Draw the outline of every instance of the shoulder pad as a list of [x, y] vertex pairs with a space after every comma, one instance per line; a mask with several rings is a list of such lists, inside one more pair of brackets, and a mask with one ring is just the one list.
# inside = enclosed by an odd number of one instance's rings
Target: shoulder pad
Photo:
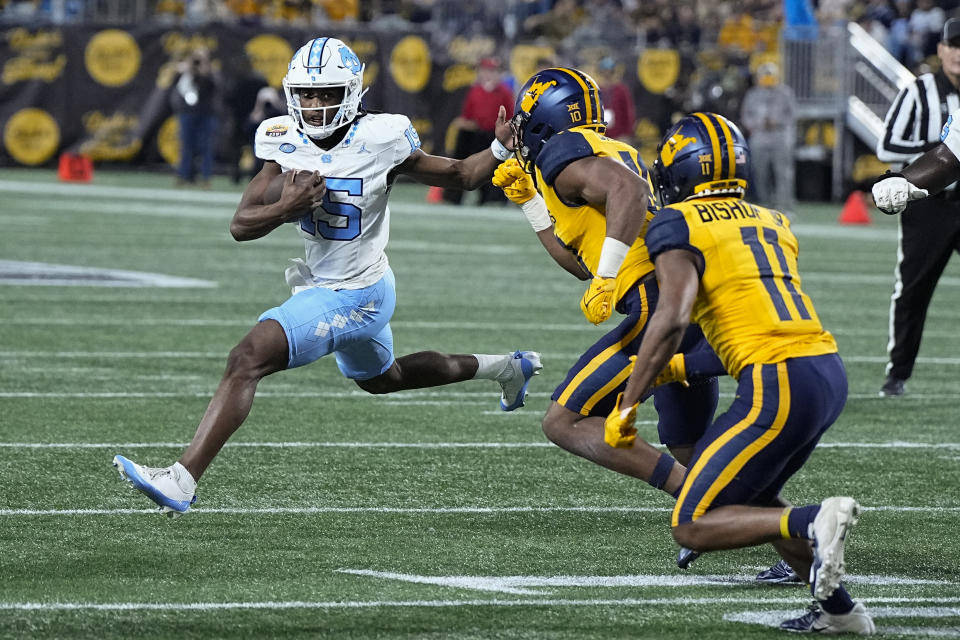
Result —
[[386, 149], [392, 150], [392, 160], [394, 166], [402, 162], [422, 145], [416, 130], [408, 117], [400, 114], [366, 114], [351, 126], [356, 128], [349, 131], [344, 141], [343, 146], [358, 146], [364, 143], [368, 149], [373, 152]]
[[567, 165], [576, 160], [595, 155], [593, 147], [582, 132], [566, 130], [556, 135], [547, 140], [537, 157], [536, 163], [547, 185], [552, 186], [557, 176]]
[[671, 249], [682, 249], [690, 251], [701, 257], [701, 265], [703, 261], [702, 252], [690, 243], [690, 237], [689, 228], [682, 212], [676, 209], [668, 207], [658, 211], [647, 229], [645, 240], [651, 260], [655, 260], [659, 254]]
[[297, 130], [294, 119], [287, 115], [266, 119], [257, 128], [254, 140], [254, 152], [257, 157], [266, 160], [279, 161], [293, 153], [298, 145], [308, 144], [309, 140]]
[[400, 114], [380, 113], [373, 113], [364, 115], [356, 120], [350, 127], [356, 127], [357, 139], [363, 138], [369, 144], [378, 144], [389, 143], [397, 139], [411, 123], [408, 117]]

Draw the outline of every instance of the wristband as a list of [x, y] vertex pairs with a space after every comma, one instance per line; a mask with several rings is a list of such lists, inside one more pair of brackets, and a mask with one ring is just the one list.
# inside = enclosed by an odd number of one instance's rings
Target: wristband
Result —
[[596, 274], [597, 277], [608, 278], [615, 278], [630, 248], [630, 246], [612, 237], [605, 237], [600, 254]]
[[521, 205], [520, 207], [534, 231], [537, 232], [550, 228], [553, 223], [551, 219], [543, 197], [538, 193], [529, 200]]
[[511, 155], [511, 151], [498, 140], [495, 137], [489, 148], [493, 154], [498, 160], [503, 161], [507, 160]]

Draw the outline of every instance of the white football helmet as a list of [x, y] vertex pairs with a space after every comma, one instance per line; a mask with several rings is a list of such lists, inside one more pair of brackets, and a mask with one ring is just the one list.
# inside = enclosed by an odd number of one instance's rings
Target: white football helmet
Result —
[[[313, 138], [326, 138], [338, 129], [352, 122], [357, 116], [362, 96], [366, 92], [363, 88], [363, 72], [365, 67], [353, 51], [342, 41], [334, 38], [320, 37], [309, 41], [296, 52], [289, 65], [283, 83], [289, 114], [303, 133]], [[298, 88], [343, 87], [344, 92], [341, 104], [327, 107], [305, 109], [301, 107]], [[325, 122], [321, 125], [309, 124], [304, 117], [304, 111], [323, 110]], [[332, 118], [325, 115], [335, 111]]]

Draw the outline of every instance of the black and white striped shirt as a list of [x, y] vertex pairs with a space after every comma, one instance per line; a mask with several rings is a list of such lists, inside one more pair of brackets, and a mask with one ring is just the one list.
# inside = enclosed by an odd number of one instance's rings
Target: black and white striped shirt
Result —
[[924, 152], [936, 146], [940, 141], [941, 130], [949, 114], [960, 107], [960, 95], [942, 71], [921, 75], [913, 82], [902, 88], [886, 116], [884, 137], [877, 144], [877, 158], [883, 162], [908, 163]]

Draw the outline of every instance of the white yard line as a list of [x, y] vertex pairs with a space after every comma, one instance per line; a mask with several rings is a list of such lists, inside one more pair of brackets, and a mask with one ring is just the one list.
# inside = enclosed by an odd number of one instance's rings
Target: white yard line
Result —
[[[478, 515], [520, 513], [671, 513], [672, 507], [630, 507], [618, 506], [600, 507], [596, 506], [568, 507], [479, 507], [473, 506], [451, 507], [340, 507], [328, 506], [324, 507], [272, 507], [256, 508], [226, 507], [190, 508], [189, 515], [305, 515], [339, 513], [344, 514], [474, 514]], [[119, 509], [0, 509], [0, 517], [41, 516], [102, 516], [125, 515], [158, 515], [158, 509]], [[935, 506], [927, 507], [882, 505], [877, 507], [863, 506], [864, 511], [946, 514], [960, 513], [960, 507], [945, 507]]]
[[[927, 619], [960, 617], [960, 608], [937, 606], [909, 607], [871, 606], [867, 609], [872, 618], [922, 618]], [[723, 619], [727, 621], [758, 624], [777, 628], [783, 620], [797, 616], [797, 610], [766, 610], [723, 614]], [[909, 635], [922, 635], [946, 637], [960, 637], [960, 628], [915, 627], [910, 629]], [[857, 598], [867, 603], [884, 604], [883, 598]], [[893, 629], [885, 626], [877, 629], [883, 635], [897, 633]], [[933, 599], [929, 601], [945, 604], [956, 600], [948, 598], [944, 600]]]
[[[50, 358], [61, 359], [84, 358], [120, 359], [204, 359], [208, 358], [223, 359], [227, 356], [226, 351], [29, 351], [0, 351], [0, 359], [28, 358], [33, 359]], [[844, 362], [880, 364], [887, 363], [888, 357], [879, 355], [842, 355]], [[926, 357], [922, 356], [917, 358], [917, 362], [921, 364], [944, 365], [960, 365], [960, 357]], [[580, 357], [581, 353], [573, 352], [542, 352], [541, 357], [556, 360], [573, 361]], [[560, 330], [575, 330], [572, 325], [554, 325]], [[57, 322], [67, 325], [72, 323], [62, 320]], [[886, 333], [877, 331], [875, 335], [886, 335]], [[514, 329], [520, 328], [520, 325], [514, 325]], [[206, 325], [209, 321], [201, 321]], [[217, 324], [210, 321], [211, 326]], [[945, 332], [942, 337], [948, 337]], [[956, 336], [950, 333], [951, 338]]]
[[[488, 404], [496, 406], [497, 395], [483, 392], [402, 392], [381, 396], [374, 396], [362, 391], [309, 391], [257, 390], [257, 398], [308, 398], [331, 399], [369, 398], [373, 402], [388, 404], [449, 406], [457, 404]], [[75, 399], [141, 399], [210, 397], [215, 389], [212, 387], [208, 390], [187, 390], [171, 392], [129, 392], [115, 391], [93, 392], [54, 392], [4, 391], [0, 392], [0, 399], [54, 399], [58, 398]], [[528, 398], [549, 398], [552, 392], [528, 392]]]
[[[457, 607], [510, 607], [521, 606], [544, 607], [581, 606], [647, 606], [658, 607], [671, 606], [726, 605], [797, 605], [798, 597], [749, 598], [745, 597], [680, 597], [674, 598], [575, 599], [482, 599], [460, 600], [383, 600], [359, 601], [278, 601], [202, 602], [0, 602], [0, 610], [41, 611], [60, 611], [83, 610], [114, 611], [148, 610], [159, 611], [199, 611], [255, 609], [261, 610], [308, 609], [345, 609], [415, 607], [434, 608]], [[960, 603], [960, 597], [933, 597], [889, 598], [879, 597], [858, 599], [868, 604], [936, 603], [942, 605]], [[787, 612], [793, 616], [798, 615], [798, 609]]]
[[[672, 508], [665, 507], [491, 507], [404, 507], [330, 507], [319, 507], [211, 508], [191, 508], [189, 514], [268, 515], [304, 515], [338, 513], [343, 514], [469, 514], [544, 513], [566, 512], [571, 513], [670, 513]], [[88, 516], [111, 515], [157, 515], [160, 509], [0, 509], [0, 516]]]
[[[709, 575], [684, 573], [664, 575], [651, 575], [647, 574], [611, 576], [570, 575], [548, 576], [490, 576], [458, 575], [442, 576], [409, 574], [361, 569], [338, 569], [336, 572], [366, 577], [473, 590], [521, 595], [552, 595], [556, 589], [566, 587], [668, 587], [729, 586], [755, 584], [755, 574], [727, 575]], [[880, 575], [863, 575], [857, 577], [857, 584], [876, 586], [901, 585], [955, 585], [949, 581], [917, 579], [908, 577]]]
[[[544, 440], [529, 442], [374, 442], [350, 441], [228, 441], [224, 446], [228, 448], [376, 448], [433, 449], [478, 449], [551, 448], [556, 446]], [[188, 442], [119, 442], [115, 443], [71, 442], [33, 443], [27, 442], [0, 442], [0, 449], [108, 449], [113, 450], [167, 448], [184, 448]], [[885, 442], [820, 442], [817, 448], [832, 449], [915, 449], [960, 450], [960, 443], [942, 442], [931, 443], [923, 442], [889, 441]], [[656, 421], [643, 421], [642, 424], [656, 424]], [[489, 412], [499, 414], [503, 412]]]
[[[373, 397], [364, 392], [286, 391], [257, 391], [257, 398], [317, 398], [340, 399], [355, 397], [370, 398], [370, 401], [390, 405], [431, 406], [453, 406], [459, 404], [490, 404], [489, 394], [481, 392], [433, 392], [436, 398], [452, 398], [448, 400], [438, 399], [430, 400], [426, 394], [403, 395], [405, 392]], [[214, 388], [207, 390], [187, 390], [171, 392], [128, 392], [114, 391], [92, 392], [56, 392], [0, 391], [0, 399], [74, 399], [91, 400], [114, 399], [207, 398], [213, 394]], [[848, 400], [868, 400], [899, 403], [922, 402], [933, 400], [956, 400], [956, 393], [929, 394], [910, 393], [903, 397], [894, 399], [881, 397], [873, 392], [848, 394]], [[528, 392], [528, 398], [550, 398], [551, 392]], [[719, 398], [726, 399], [733, 398], [735, 394], [721, 392]]]

